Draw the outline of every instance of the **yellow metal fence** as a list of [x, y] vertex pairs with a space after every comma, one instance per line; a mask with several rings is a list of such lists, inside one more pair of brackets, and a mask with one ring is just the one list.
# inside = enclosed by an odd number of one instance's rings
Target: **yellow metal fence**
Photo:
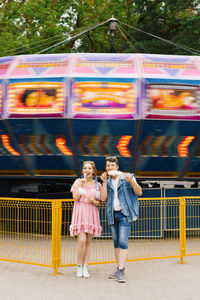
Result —
[[[24, 263], [50, 267], [54, 269], [54, 274], [58, 274], [58, 268], [76, 264], [76, 238], [69, 235], [69, 229], [73, 207], [73, 200], [69, 199], [36, 199], [0, 198], [0, 260]], [[185, 256], [196, 255], [200, 255], [200, 197], [180, 197], [178, 198], [143, 198], [139, 199], [140, 209], [140, 216], [137, 221], [132, 224], [131, 232], [129, 242], [129, 252], [128, 261], [180, 257], [182, 263]], [[105, 203], [99, 207], [102, 230], [102, 236], [97, 238], [93, 238], [91, 261], [92, 264], [103, 263], [110, 263], [115, 261], [111, 233], [110, 228], [106, 222]]]

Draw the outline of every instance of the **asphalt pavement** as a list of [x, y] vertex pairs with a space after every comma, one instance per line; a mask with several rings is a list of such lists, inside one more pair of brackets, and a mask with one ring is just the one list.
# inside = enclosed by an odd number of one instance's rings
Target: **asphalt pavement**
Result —
[[77, 299], [86, 300], [94, 299], [101, 300], [120, 300], [124, 299], [141, 300], [178, 300], [195, 300], [200, 298], [200, 256], [194, 256], [185, 258], [186, 264], [180, 264], [178, 258], [129, 262], [126, 264], [126, 271], [127, 283], [119, 283], [115, 280], [108, 279], [108, 275], [116, 269], [114, 264], [89, 265], [90, 278], [76, 278], [76, 267], [72, 267], [60, 268], [59, 271], [64, 275], [56, 276], [52, 276], [52, 269], [30, 265], [7, 262], [0, 262], [0, 294], [2, 300], [27, 300], [31, 299], [38, 300], [79, 300]]

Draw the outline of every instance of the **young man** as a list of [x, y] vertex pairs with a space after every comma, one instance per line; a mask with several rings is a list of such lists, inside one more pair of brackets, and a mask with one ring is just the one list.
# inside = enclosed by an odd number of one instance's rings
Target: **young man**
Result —
[[129, 173], [123, 173], [118, 171], [119, 167], [117, 157], [106, 157], [106, 171], [101, 176], [103, 183], [101, 191], [101, 201], [107, 201], [107, 206], [106, 211], [108, 224], [110, 224], [111, 228], [114, 245], [115, 256], [117, 264], [117, 271], [108, 277], [111, 279], [116, 279], [120, 282], [126, 282], [124, 274], [124, 268], [128, 253], [128, 242], [131, 225], [131, 222], [135, 221], [138, 217], [139, 213], [139, 208], [138, 201], [137, 197], [142, 195], [142, 190], [136, 181], [135, 177]]

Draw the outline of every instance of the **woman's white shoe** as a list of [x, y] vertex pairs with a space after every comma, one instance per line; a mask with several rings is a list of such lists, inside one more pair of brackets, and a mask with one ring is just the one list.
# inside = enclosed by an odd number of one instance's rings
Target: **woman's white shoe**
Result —
[[88, 278], [89, 276], [88, 269], [88, 265], [86, 264], [84, 264], [83, 269], [83, 274], [82, 272], [83, 276], [83, 277]]
[[77, 265], [77, 271], [76, 276], [79, 278], [83, 277], [83, 269], [81, 264]]

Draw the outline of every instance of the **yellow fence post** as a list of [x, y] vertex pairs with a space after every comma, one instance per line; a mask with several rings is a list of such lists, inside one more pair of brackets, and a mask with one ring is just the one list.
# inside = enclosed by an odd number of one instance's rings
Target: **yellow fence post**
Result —
[[185, 201], [185, 197], [180, 197], [179, 200], [179, 225], [180, 243], [180, 253], [181, 263], [184, 263], [184, 259], [183, 261], [184, 256], [186, 256], [186, 210]]
[[62, 217], [61, 200], [52, 200], [52, 265], [54, 269], [54, 271], [53, 275], [59, 275], [58, 270], [59, 265], [60, 267], [61, 259], [61, 225]]

